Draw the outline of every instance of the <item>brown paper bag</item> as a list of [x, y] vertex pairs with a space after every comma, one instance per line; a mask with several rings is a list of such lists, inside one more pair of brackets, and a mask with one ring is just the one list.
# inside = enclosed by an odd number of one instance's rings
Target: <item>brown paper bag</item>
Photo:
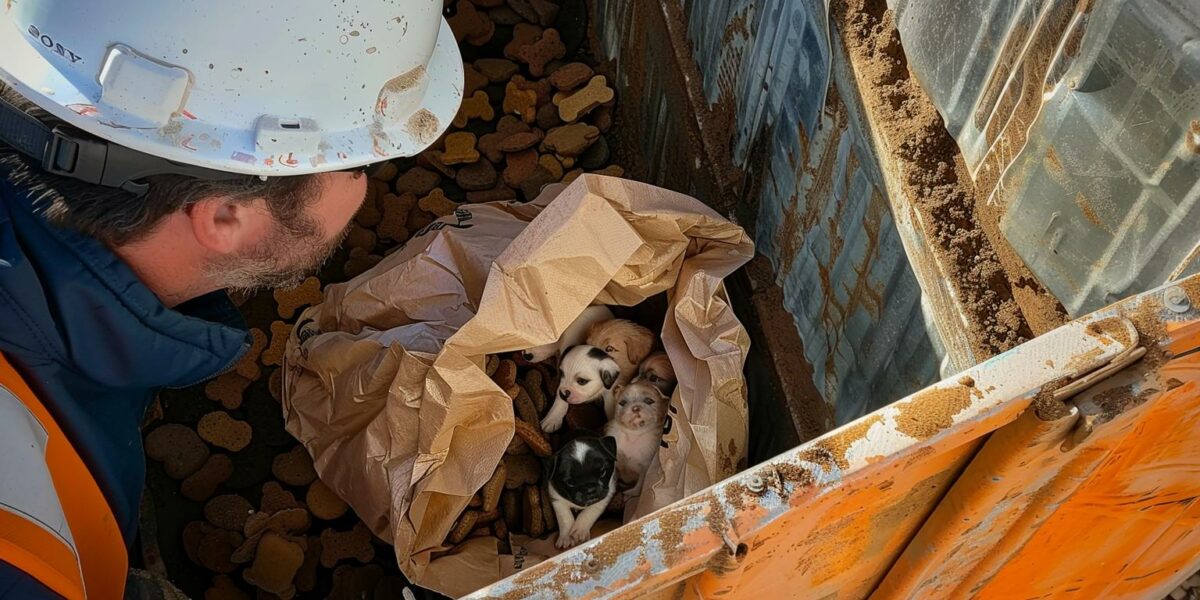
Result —
[[457, 597], [509, 575], [514, 561], [500, 559], [495, 539], [475, 538], [448, 553], [443, 540], [474, 492], [488, 480], [513, 436], [512, 402], [482, 371], [486, 354], [510, 352], [552, 342], [591, 302], [630, 306], [667, 291], [668, 309], [661, 337], [681, 383], [672, 398], [670, 425], [642, 496], [626, 517], [646, 514], [717, 482], [744, 466], [748, 420], [743, 365], [750, 340], [731, 309], [722, 280], [752, 257], [754, 247], [745, 232], [693, 198], [656, 187], [614, 178], [584, 175], [569, 186], [550, 186], [535, 202], [465, 205], [429, 227], [367, 272], [346, 283], [327, 287], [323, 303], [302, 313], [286, 351], [283, 406], [287, 429], [306, 446], [322, 479], [347, 501], [377, 536], [393, 543], [400, 568], [414, 583]]

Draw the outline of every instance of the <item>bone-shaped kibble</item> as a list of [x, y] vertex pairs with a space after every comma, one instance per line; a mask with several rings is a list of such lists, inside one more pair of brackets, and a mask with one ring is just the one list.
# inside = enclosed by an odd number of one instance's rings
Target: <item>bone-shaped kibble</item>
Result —
[[502, 108], [505, 113], [519, 115], [525, 123], [533, 123], [536, 117], [537, 99], [537, 93], [532, 90], [523, 90], [514, 82], [510, 81], [505, 87], [505, 96], [502, 103]]
[[466, 127], [470, 120], [478, 118], [487, 121], [491, 121], [495, 115], [486, 92], [480, 90], [463, 100], [459, 111], [451, 123], [456, 127], [461, 128]]
[[274, 297], [277, 303], [277, 309], [281, 318], [286, 319], [291, 318], [297, 308], [308, 305], [317, 304], [322, 300], [321, 289], [321, 281], [315, 277], [308, 277], [298, 286], [288, 289], [274, 289]]
[[606, 85], [606, 78], [602, 75], [597, 75], [591, 79], [587, 85], [575, 92], [561, 97], [556, 94], [555, 101], [559, 110], [559, 116], [564, 122], [572, 123], [598, 106], [612, 101], [614, 97], [614, 91]]
[[442, 164], [449, 165], [472, 163], [478, 160], [480, 155], [476, 148], [477, 137], [471, 132], [455, 132], [446, 136], [444, 143], [445, 149], [440, 156]]

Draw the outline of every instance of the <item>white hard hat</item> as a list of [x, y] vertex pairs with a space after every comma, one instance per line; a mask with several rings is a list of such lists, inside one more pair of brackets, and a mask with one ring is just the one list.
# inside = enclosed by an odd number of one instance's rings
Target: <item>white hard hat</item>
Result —
[[463, 89], [463, 67], [454, 36], [441, 14], [442, 0], [266, 0], [255, 2], [232, 0], [3, 0], [0, 16], [0, 74], [18, 93], [69, 124], [113, 143], [166, 160], [226, 172], [257, 175], [292, 175], [346, 169], [417, 153], [438, 139], [458, 111]]

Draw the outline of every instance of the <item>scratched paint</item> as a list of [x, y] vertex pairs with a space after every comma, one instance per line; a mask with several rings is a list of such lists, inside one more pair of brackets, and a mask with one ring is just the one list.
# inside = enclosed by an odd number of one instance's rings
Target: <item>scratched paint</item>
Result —
[[[838, 594], [838, 598], [864, 598], [871, 592], [988, 434], [1013, 422], [1029, 405], [1038, 388], [1052, 381], [1080, 374], [1067, 369], [1075, 355], [1095, 356], [1083, 368], [1093, 369], [1127, 349], [1121, 341], [1087, 332], [1088, 322], [1073, 323], [875, 413], [695, 495], [473, 595], [477, 598], [643, 597], [648, 590], [666, 589], [695, 575], [719, 553], [744, 541], [748, 546], [744, 570], [737, 582], [737, 597]], [[950, 415], [948, 423], [936, 416], [920, 427], [929, 434], [915, 437], [900, 430], [903, 412], [921, 415]], [[947, 399], [936, 390], [963, 388], [967, 405], [960, 409], [961, 397]], [[901, 407], [925, 403], [921, 411]]]

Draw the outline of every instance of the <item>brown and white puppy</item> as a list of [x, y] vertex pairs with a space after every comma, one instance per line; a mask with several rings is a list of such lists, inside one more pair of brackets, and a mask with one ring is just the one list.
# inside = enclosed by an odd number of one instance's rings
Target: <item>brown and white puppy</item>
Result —
[[605, 305], [587, 307], [565, 330], [557, 341], [523, 351], [523, 357], [526, 361], [535, 363], [544, 361], [552, 357], [561, 358], [569, 348], [583, 343], [591, 327], [596, 323], [613, 319], [613, 314]]
[[622, 486], [632, 486], [622, 494], [626, 499], [640, 495], [647, 469], [657, 452], [662, 438], [669, 400], [655, 385], [648, 381], [635, 381], [621, 389], [616, 404], [616, 414], [606, 425], [605, 434], [615, 438], [617, 445], [617, 477]]
[[605, 510], [616, 491], [616, 476], [617, 446], [614, 437], [603, 437], [585, 436], [567, 442], [546, 462], [546, 480], [559, 531], [556, 546], [561, 549], [570, 547], [588, 540], [593, 526]]
[[659, 389], [668, 399], [673, 392], [677, 382], [675, 372], [666, 352], [658, 351], [648, 356], [640, 363], [637, 376], [632, 381], [647, 381]]
[[551, 432], [557, 431], [561, 426], [570, 404], [581, 404], [603, 399], [606, 416], [611, 416], [614, 402], [613, 390], [620, 373], [619, 366], [615, 360], [599, 348], [587, 345], [579, 345], [568, 350], [562, 359], [560, 366], [560, 380], [555, 399], [550, 409], [541, 422], [542, 431]]
[[655, 344], [655, 336], [649, 329], [625, 319], [614, 319], [594, 324], [586, 337], [587, 344], [600, 348], [617, 362], [620, 368], [620, 376], [618, 383], [623, 384], [628, 383], [637, 372], [638, 365], [649, 355]]

